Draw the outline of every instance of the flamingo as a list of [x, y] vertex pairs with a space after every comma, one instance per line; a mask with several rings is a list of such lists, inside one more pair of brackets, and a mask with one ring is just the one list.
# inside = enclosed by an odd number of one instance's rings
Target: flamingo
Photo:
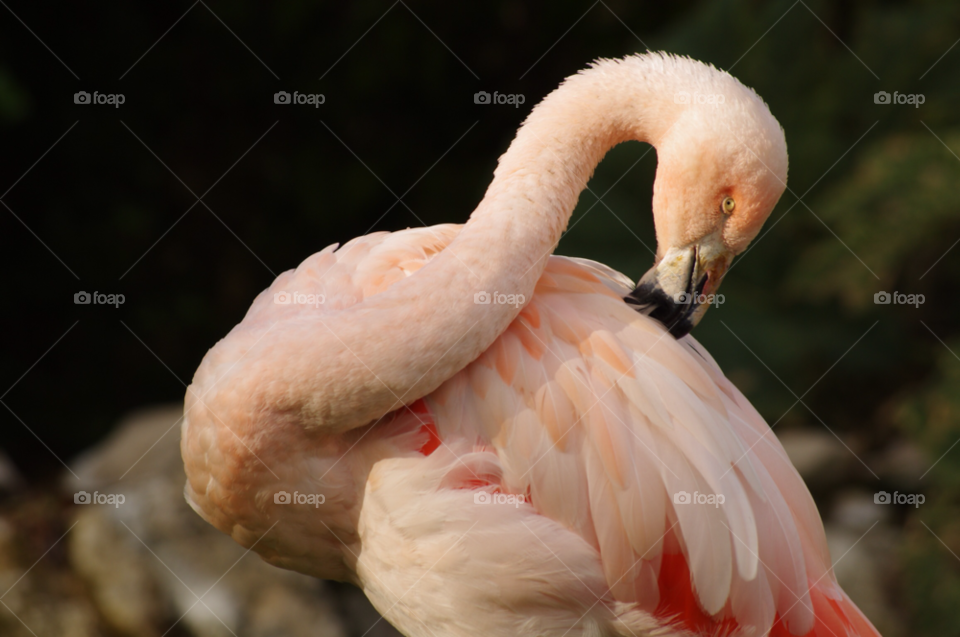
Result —
[[[788, 158], [783, 130], [760, 97], [727, 73], [694, 60], [663, 53], [649, 53], [602, 61], [567, 79], [534, 108], [497, 166], [492, 183], [468, 222], [370, 234], [312, 255], [259, 295], [240, 324], [206, 354], [186, 394], [182, 434], [187, 501], [204, 519], [275, 566], [360, 586], [383, 617], [408, 636], [651, 636], [730, 635], [823, 636], [879, 635], [835, 581], [817, 506], [769, 426], [689, 332], [702, 318], [733, 258], [755, 237], [785, 188]], [[649, 142], [659, 154], [652, 208], [658, 244], [655, 264], [638, 283], [596, 261], [551, 255], [596, 165], [612, 146], [630, 140]]]

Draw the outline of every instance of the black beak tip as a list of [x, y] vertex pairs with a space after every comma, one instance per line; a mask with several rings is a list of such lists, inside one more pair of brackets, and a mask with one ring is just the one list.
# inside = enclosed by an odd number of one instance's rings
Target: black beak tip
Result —
[[633, 306], [635, 310], [652, 318], [662, 323], [673, 336], [678, 339], [689, 334], [693, 327], [691, 317], [697, 306], [697, 302], [680, 303], [665, 293], [659, 286], [649, 283], [642, 283], [623, 299], [628, 304]]

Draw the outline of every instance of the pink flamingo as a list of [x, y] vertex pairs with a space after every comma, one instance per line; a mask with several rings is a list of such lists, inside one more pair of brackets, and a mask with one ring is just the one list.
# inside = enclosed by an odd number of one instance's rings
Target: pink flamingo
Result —
[[[241, 323], [207, 353], [187, 393], [182, 438], [187, 500], [203, 518], [276, 566], [361, 586], [380, 613], [406, 635], [504, 636], [879, 635], [834, 579], [821, 521], [807, 489], [763, 419], [688, 332], [701, 319], [732, 259], [754, 238], [785, 188], [788, 155], [782, 130], [761, 99], [731, 76], [694, 60], [662, 54], [647, 54], [597, 63], [567, 80], [534, 109], [501, 159], [486, 195], [467, 223], [372, 234], [314, 254], [259, 295]], [[551, 255], [593, 170], [610, 147], [627, 140], [647, 141], [659, 151], [652, 205], [658, 240], [657, 262], [635, 289], [628, 278], [596, 262]]]

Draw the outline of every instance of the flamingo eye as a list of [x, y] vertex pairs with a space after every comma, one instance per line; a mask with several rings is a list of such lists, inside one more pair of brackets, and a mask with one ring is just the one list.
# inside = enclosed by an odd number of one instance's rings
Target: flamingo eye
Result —
[[722, 210], [724, 214], [732, 214], [735, 208], [736, 203], [734, 199], [730, 197], [726, 197], [722, 203]]

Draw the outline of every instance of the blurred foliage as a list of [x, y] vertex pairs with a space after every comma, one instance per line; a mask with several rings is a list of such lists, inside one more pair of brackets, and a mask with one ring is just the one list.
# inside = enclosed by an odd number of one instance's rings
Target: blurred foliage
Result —
[[[2, 199], [0, 262], [10, 281], [9, 339], [0, 352], [10, 414], [0, 409], [5, 446], [36, 480], [61, 468], [26, 427], [65, 459], [103, 436], [120, 413], [146, 402], [178, 399], [205, 350], [238, 321], [254, 296], [278, 274], [324, 246], [370, 231], [464, 220], [481, 197], [499, 155], [531, 107], [563, 78], [597, 57], [623, 55], [649, 47], [686, 54], [729, 70], [761, 95], [784, 127], [790, 152], [790, 187], [750, 250], [738, 258], [724, 284], [725, 304], [711, 311], [695, 333], [776, 430], [826, 426], [863, 458], [902, 436], [921, 444], [936, 464], [921, 482], [928, 503], [907, 513], [908, 548], [901, 596], [916, 635], [960, 635], [954, 613], [960, 599], [960, 490], [960, 361], [947, 348], [960, 354], [960, 306], [955, 302], [960, 258], [960, 46], [960, 5], [946, 1], [725, 0], [669, 3], [611, 1], [600, 4], [503, 0], [475, 7], [427, 3], [362, 3], [209, 3], [216, 16], [198, 4], [162, 38], [190, 4], [43, 7], [22, 2], [9, 5], [82, 79], [78, 80], [12, 18], [0, 23], [0, 171], [7, 188], [76, 121], [80, 123]], [[577, 208], [558, 251], [601, 260], [636, 279], [649, 267], [655, 247], [649, 201], [657, 158], [648, 146], [632, 143], [617, 148], [602, 162]], [[75, 106], [70, 96], [81, 89], [125, 93], [128, 102], [116, 112]], [[72, 294], [80, 289], [125, 293], [128, 302], [119, 309], [72, 305]], [[271, 95], [278, 90], [325, 93], [322, 109], [275, 106]], [[525, 94], [521, 109], [474, 106], [471, 95], [478, 90]], [[878, 291], [925, 295], [921, 307], [874, 304]], [[925, 95], [922, 107], [874, 103], [877, 91]], [[849, 478], [872, 491], [887, 485], [864, 468]], [[35, 368], [30, 366], [77, 321]], [[200, 196], [213, 212], [196, 201], [180, 180]], [[816, 493], [823, 508], [832, 494]]]
[[927, 501], [908, 521], [906, 543], [908, 566], [903, 588], [913, 609], [919, 635], [954, 635], [959, 633], [954, 610], [960, 606], [960, 568], [955, 560], [945, 557], [947, 551], [957, 557], [956, 547], [960, 545], [960, 456], [954, 454], [960, 435], [960, 361], [956, 354], [960, 349], [960, 339], [953, 338], [938, 355], [936, 369], [920, 390], [903, 396], [895, 418], [911, 436], [920, 442], [937, 462], [924, 481]]
[[25, 115], [29, 108], [28, 98], [24, 92], [17, 84], [9, 72], [4, 66], [0, 64], [0, 121], [4, 124], [11, 124], [20, 121]]

